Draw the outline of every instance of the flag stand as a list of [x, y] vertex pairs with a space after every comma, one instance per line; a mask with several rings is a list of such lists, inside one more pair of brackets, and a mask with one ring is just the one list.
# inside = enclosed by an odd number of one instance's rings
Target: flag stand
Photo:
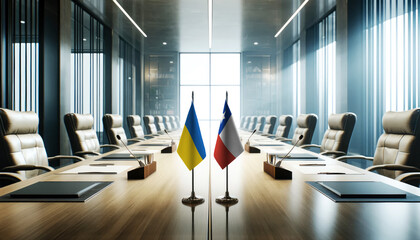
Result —
[[[221, 197], [216, 198], [216, 203], [224, 205], [233, 205], [237, 203], [238, 203], [238, 199], [230, 196], [229, 194], [228, 187], [228, 166], [226, 166], [226, 191], [224, 196], [219, 196]], [[226, 90], [226, 103], [228, 100], [228, 93]]]
[[192, 187], [191, 196], [187, 197], [189, 198], [184, 198], [182, 199], [182, 203], [188, 205], [196, 204], [196, 205], [204, 203], [204, 198], [195, 195], [194, 186], [194, 169], [192, 169]]
[[[198, 205], [204, 203], [204, 198], [195, 195], [194, 186], [194, 167], [192, 170], [192, 187], [191, 196], [182, 199], [182, 203], [186, 205]], [[192, 102], [194, 102], [194, 90], [192, 93]]]
[[216, 203], [223, 204], [233, 204], [231, 205], [238, 203], [238, 199], [230, 196], [229, 194], [228, 187], [228, 166], [226, 166], [226, 191], [224, 196], [219, 196], [221, 197], [216, 198]]

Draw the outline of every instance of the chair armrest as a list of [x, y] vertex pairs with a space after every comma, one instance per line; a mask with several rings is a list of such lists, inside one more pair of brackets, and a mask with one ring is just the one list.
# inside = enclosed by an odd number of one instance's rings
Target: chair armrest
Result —
[[20, 174], [9, 172], [0, 172], [0, 182], [7, 182], [7, 185], [22, 181], [24, 180]]
[[408, 182], [412, 181], [413, 180], [419, 180], [420, 178], [420, 172], [411, 172], [409, 173], [405, 173], [398, 176], [395, 180], [407, 183]]
[[367, 168], [366, 170], [371, 171], [377, 170], [379, 169], [383, 169], [396, 171], [413, 172], [420, 172], [420, 169], [412, 166], [403, 165], [395, 164], [382, 164], [380, 165], [375, 165]]
[[62, 159], [72, 159], [74, 163], [77, 162], [86, 160], [84, 158], [77, 156], [62, 155], [58, 155], [53, 157], [48, 157], [49, 164], [50, 163], [56, 161], [58, 161]]
[[54, 171], [54, 168], [48, 166], [30, 165], [15, 165], [13, 166], [9, 166], [2, 169], [0, 170], [3, 172], [12, 172], [23, 171], [38, 170], [36, 169], [47, 171], [45, 172]]
[[78, 156], [82, 157], [86, 155], [93, 155], [97, 156], [101, 155], [100, 153], [92, 151], [81, 151], [73, 153]]
[[335, 159], [335, 160], [342, 161], [344, 162], [345, 160], [350, 159], [362, 159], [366, 160], [373, 161], [373, 157], [368, 157], [361, 155], [356, 155], [352, 156], [342, 156]]
[[100, 145], [100, 148], [109, 147], [109, 148], [120, 149], [121, 147], [117, 145], [111, 144], [103, 144], [105, 145]]
[[326, 156], [331, 155], [333, 155], [337, 156], [334, 158], [338, 158], [337, 157], [346, 155], [348, 153], [341, 151], [325, 151], [319, 154], [322, 155]]
[[307, 145], [302, 145], [299, 147], [304, 148], [308, 148], [312, 147], [317, 148], [321, 148], [321, 146], [320, 145], [312, 144], [305, 144]]

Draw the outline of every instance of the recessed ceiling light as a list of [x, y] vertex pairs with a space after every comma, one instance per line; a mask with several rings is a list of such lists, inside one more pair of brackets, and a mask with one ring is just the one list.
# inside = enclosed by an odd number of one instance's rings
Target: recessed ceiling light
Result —
[[251, 61], [246, 62], [249, 64], [250, 64], [253, 62]]
[[255, 45], [256, 45], [260, 44], [257, 42], [252, 43]]
[[20, 21], [21, 24], [25, 24], [26, 22], [23, 20]]
[[147, 36], [144, 32], [135, 22], [129, 15], [122, 7], [118, 2], [117, 0], [113, 0], [114, 4], [117, 5], [117, 6], [123, 13], [133, 24], [142, 34], [144, 37], [148, 37]]
[[287, 21], [280, 30], [276, 33], [274, 37], [278, 37], [278, 36], [287, 26], [301, 10], [307, 3], [310, 0], [305, 0], [294, 13]]
[[87, 41], [87, 39], [85, 38], [83, 38], [83, 41]]
[[171, 64], [173, 64], [173, 61], [168, 62]]
[[167, 45], [167, 42], [162, 42], [163, 45]]

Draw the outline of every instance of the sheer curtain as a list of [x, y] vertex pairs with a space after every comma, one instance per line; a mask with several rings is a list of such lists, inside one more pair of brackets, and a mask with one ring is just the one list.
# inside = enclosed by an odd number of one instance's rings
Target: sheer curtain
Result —
[[382, 133], [382, 116], [387, 111], [399, 111], [408, 110], [419, 106], [419, 27], [418, 0], [382, 0], [378, 1], [365, 1], [365, 38], [366, 84], [365, 89], [369, 104], [367, 107], [369, 134], [373, 136], [372, 138], [368, 137], [369, 149], [374, 149], [376, 145], [376, 141]]

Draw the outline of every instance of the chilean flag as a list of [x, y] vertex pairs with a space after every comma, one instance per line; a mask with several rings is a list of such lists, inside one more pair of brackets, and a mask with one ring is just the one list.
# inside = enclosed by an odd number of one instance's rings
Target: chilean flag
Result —
[[242, 145], [232, 116], [231, 117], [231, 112], [228, 105], [225, 100], [224, 111], [224, 117], [220, 125], [218, 136], [215, 147], [214, 156], [219, 165], [223, 170], [227, 166], [243, 152], [244, 150]]

